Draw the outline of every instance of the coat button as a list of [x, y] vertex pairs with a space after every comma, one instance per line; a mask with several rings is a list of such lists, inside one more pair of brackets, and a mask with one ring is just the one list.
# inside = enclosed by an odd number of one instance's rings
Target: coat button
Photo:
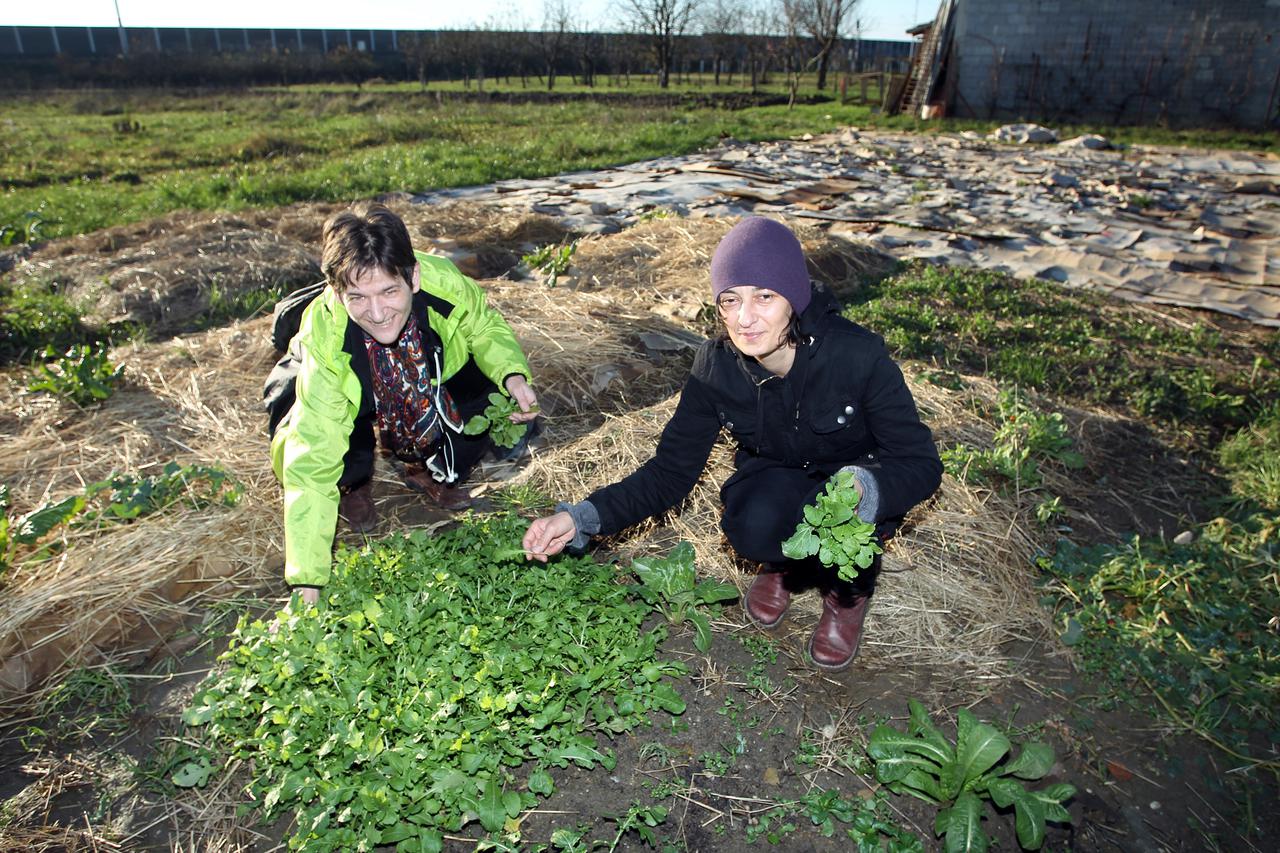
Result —
[[843, 425], [847, 423], [847, 419], [843, 414], [836, 419], [838, 424]]
[[844, 411], [846, 415], [852, 415], [854, 411], [854, 407], [851, 405], [847, 405]]
[[731, 430], [735, 429], [734, 428], [734, 424], [731, 420], [725, 423], [725, 425], [726, 429]]

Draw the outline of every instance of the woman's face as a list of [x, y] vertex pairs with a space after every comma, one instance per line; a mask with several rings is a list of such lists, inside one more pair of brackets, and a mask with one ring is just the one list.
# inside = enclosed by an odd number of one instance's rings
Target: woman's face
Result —
[[772, 372], [783, 375], [790, 366], [795, 350], [787, 342], [786, 338], [793, 311], [789, 302], [777, 293], [766, 288], [741, 284], [723, 291], [717, 299], [717, 308], [732, 343], [742, 354], [755, 359]]

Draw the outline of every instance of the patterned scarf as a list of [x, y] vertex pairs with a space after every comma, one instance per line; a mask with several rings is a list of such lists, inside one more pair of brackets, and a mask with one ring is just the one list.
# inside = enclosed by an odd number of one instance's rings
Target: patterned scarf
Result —
[[366, 334], [364, 340], [370, 363], [379, 429], [383, 446], [405, 461], [427, 461], [438, 451], [445, 426], [459, 432], [462, 426], [459, 413], [447, 389], [438, 378], [440, 363], [437, 353], [427, 351], [415, 315], [411, 315], [395, 345], [385, 346]]

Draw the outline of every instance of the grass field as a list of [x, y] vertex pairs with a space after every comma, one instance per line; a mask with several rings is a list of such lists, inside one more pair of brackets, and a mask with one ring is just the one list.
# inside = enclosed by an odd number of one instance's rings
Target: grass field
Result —
[[[670, 102], [672, 95], [734, 94], [733, 87], [693, 86], [672, 92], [659, 102], [657, 88], [639, 80], [629, 87], [556, 87], [559, 96], [589, 93], [623, 97], [609, 102], [574, 100], [544, 103], [451, 100], [436, 93], [463, 92], [462, 83], [433, 84], [427, 93], [414, 84], [372, 84], [359, 89], [330, 86], [196, 94], [109, 92], [46, 93], [4, 100], [4, 133], [0, 138], [0, 225], [7, 243], [67, 236], [184, 209], [237, 209], [274, 206], [307, 200], [345, 201], [391, 191], [414, 192], [562, 173], [694, 151], [728, 136], [751, 141], [830, 131], [853, 124], [919, 130], [927, 127], [907, 117], [876, 117], [871, 106], [827, 102], [732, 109]], [[1063, 128], [1063, 134], [1095, 129], [1121, 141], [1268, 148], [1275, 139], [1211, 131], [1191, 133], [1155, 129]], [[487, 93], [541, 94], [541, 90], [512, 82], [488, 81]], [[991, 122], [945, 122], [926, 125], [929, 130], [989, 129]], [[784, 93], [775, 82], [772, 95]]]

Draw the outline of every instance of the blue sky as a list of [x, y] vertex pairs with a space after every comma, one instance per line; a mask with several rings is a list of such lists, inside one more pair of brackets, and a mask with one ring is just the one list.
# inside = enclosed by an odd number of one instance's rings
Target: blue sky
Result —
[[[536, 27], [542, 16], [543, 0], [372, 0], [317, 3], [313, 0], [218, 0], [200, 3], [184, 3], [171, 0], [116, 0], [125, 26], [327, 28], [357, 27], [407, 29], [464, 28], [491, 20], [512, 28], [524, 24]], [[0, 25], [113, 26], [117, 21], [114, 0], [41, 0], [37, 2], [10, 2], [0, 9]], [[907, 39], [905, 29], [935, 15], [938, 0], [863, 0], [855, 14], [863, 20], [865, 38]], [[577, 8], [579, 16], [599, 29], [616, 29], [617, 9], [622, 5], [616, 0], [568, 0], [569, 6]]]

